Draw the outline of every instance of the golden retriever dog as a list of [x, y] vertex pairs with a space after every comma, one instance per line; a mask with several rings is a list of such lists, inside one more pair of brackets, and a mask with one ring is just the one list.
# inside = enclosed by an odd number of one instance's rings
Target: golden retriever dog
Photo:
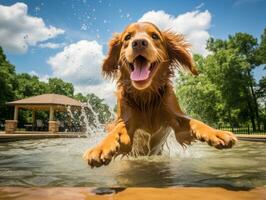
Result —
[[160, 31], [154, 24], [146, 22], [139, 22], [128, 25], [122, 33], [114, 35], [109, 44], [109, 51], [107, 56], [102, 65], [103, 76], [117, 80], [117, 116], [115, 121], [109, 126], [107, 136], [97, 145], [93, 148], [86, 151], [83, 157], [91, 167], [99, 167], [103, 165], [107, 165], [113, 158], [121, 154], [125, 155], [131, 153], [134, 140], [134, 135], [137, 130], [142, 130], [150, 134], [149, 144], [149, 148], [143, 148], [139, 151], [139, 155], [151, 155], [160, 154], [171, 129], [174, 131], [177, 142], [184, 146], [191, 144], [192, 141], [197, 140], [203, 141], [219, 149], [230, 148], [235, 144], [237, 140], [233, 133], [225, 131], [217, 130], [195, 119], [189, 117], [183, 113], [179, 105], [170, 79], [174, 76], [175, 69], [182, 68], [197, 76], [197, 72], [192, 57], [189, 51], [189, 46], [184, 40], [183, 36], [169, 31]]

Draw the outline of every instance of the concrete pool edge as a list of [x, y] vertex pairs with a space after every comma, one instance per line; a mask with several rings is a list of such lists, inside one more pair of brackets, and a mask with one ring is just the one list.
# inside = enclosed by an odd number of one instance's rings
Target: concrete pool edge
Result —
[[[56, 133], [38, 132], [30, 133], [26, 133], [22, 131], [17, 131], [16, 134], [6, 134], [2, 132], [0, 132], [0, 143], [3, 142], [9, 142], [23, 140], [42, 139], [64, 138], [85, 138], [87, 137], [85, 133], [81, 132], [68, 132], [66, 133], [62, 132]], [[266, 142], [266, 134], [264, 135], [253, 134], [248, 135], [244, 134], [236, 134], [237, 138], [240, 140], [246, 141], [261, 142]]]
[[260, 142], [266, 142], [266, 134], [262, 135], [263, 134], [259, 135], [261, 134], [235, 134], [239, 140], [247, 141]]
[[41, 139], [64, 138], [85, 138], [87, 137], [85, 133], [78, 132], [74, 133], [73, 132], [65, 133], [60, 132], [58, 133], [49, 133], [45, 132], [33, 133], [25, 133], [21, 132], [20, 134], [19, 132], [15, 134], [0, 134], [0, 143], [3, 142], [9, 142], [23, 140]]
[[179, 199], [188, 200], [196, 198], [199, 199], [215, 199], [219, 200], [224, 199], [232, 199], [236, 200], [249, 199], [265, 199], [266, 195], [266, 187], [259, 187], [249, 190], [229, 190], [224, 188], [214, 187], [176, 187], [164, 188], [136, 187], [124, 188], [113, 188], [102, 189], [102, 194], [101, 192], [97, 193], [102, 188], [74, 187], [42, 187], [44, 188], [36, 187], [27, 188], [23, 187], [0, 187], [0, 200], [4, 199], [7, 200], [27, 200], [36, 200], [34, 199], [43, 200], [74, 200], [105, 200], [114, 199], [118, 200], [122, 199], [127, 200], [145, 200], [150, 199], [155, 200], [165, 198], [168, 200], [174, 200]]

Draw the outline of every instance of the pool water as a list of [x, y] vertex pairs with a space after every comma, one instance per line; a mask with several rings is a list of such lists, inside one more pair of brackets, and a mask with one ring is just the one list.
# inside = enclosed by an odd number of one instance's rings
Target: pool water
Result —
[[168, 154], [161, 156], [116, 159], [107, 166], [91, 169], [82, 158], [83, 152], [94, 143], [88, 138], [78, 138], [76, 139], [54, 139], [32, 140], [21, 141], [6, 143], [0, 143], [0, 186], [76, 186], [99, 187], [167, 187], [171, 186], [220, 187], [240, 189], [247, 189], [266, 185], [266, 143], [240, 141], [233, 149], [225, 150], [217, 150], [203, 143], [197, 143], [184, 150], [177, 146], [176, 153]]

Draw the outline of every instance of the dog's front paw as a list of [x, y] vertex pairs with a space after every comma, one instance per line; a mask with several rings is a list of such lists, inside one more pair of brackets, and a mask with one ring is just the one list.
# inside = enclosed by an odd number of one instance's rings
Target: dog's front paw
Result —
[[116, 155], [119, 149], [119, 145], [118, 141], [114, 141], [110, 143], [103, 142], [99, 144], [95, 147], [86, 151], [83, 156], [83, 159], [88, 161], [88, 163], [92, 168], [95, 167], [100, 167], [100, 166], [109, 164], [109, 163], [112, 159], [112, 157]]
[[109, 164], [113, 157], [119, 154], [125, 154], [131, 150], [131, 145], [130, 138], [127, 133], [124, 123], [119, 123], [109, 135], [100, 143], [95, 147], [86, 151], [83, 156], [83, 159], [88, 161], [88, 164], [92, 167], [100, 167], [100, 166]]
[[207, 138], [206, 139], [206, 140], [210, 146], [214, 146], [215, 148], [220, 149], [230, 148], [238, 141], [234, 134], [228, 131], [224, 131], [216, 130], [211, 133], [209, 133]]

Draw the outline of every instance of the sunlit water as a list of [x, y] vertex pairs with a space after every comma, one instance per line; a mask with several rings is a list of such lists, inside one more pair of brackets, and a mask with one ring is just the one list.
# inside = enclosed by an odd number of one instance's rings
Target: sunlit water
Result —
[[240, 141], [235, 148], [228, 150], [217, 150], [205, 144], [198, 143], [193, 145], [184, 151], [177, 147], [175, 154], [162, 156], [140, 157], [136, 159], [128, 158], [118, 159], [112, 162], [107, 166], [91, 169], [82, 159], [82, 155], [85, 150], [96, 142], [95, 139], [91, 140], [88, 138], [79, 139], [49, 139], [20, 141], [8, 143], [0, 143], [0, 186], [74, 186], [107, 187], [152, 186], [158, 187], [171, 186], [217, 186], [235, 188], [250, 188], [266, 185], [266, 143]]

